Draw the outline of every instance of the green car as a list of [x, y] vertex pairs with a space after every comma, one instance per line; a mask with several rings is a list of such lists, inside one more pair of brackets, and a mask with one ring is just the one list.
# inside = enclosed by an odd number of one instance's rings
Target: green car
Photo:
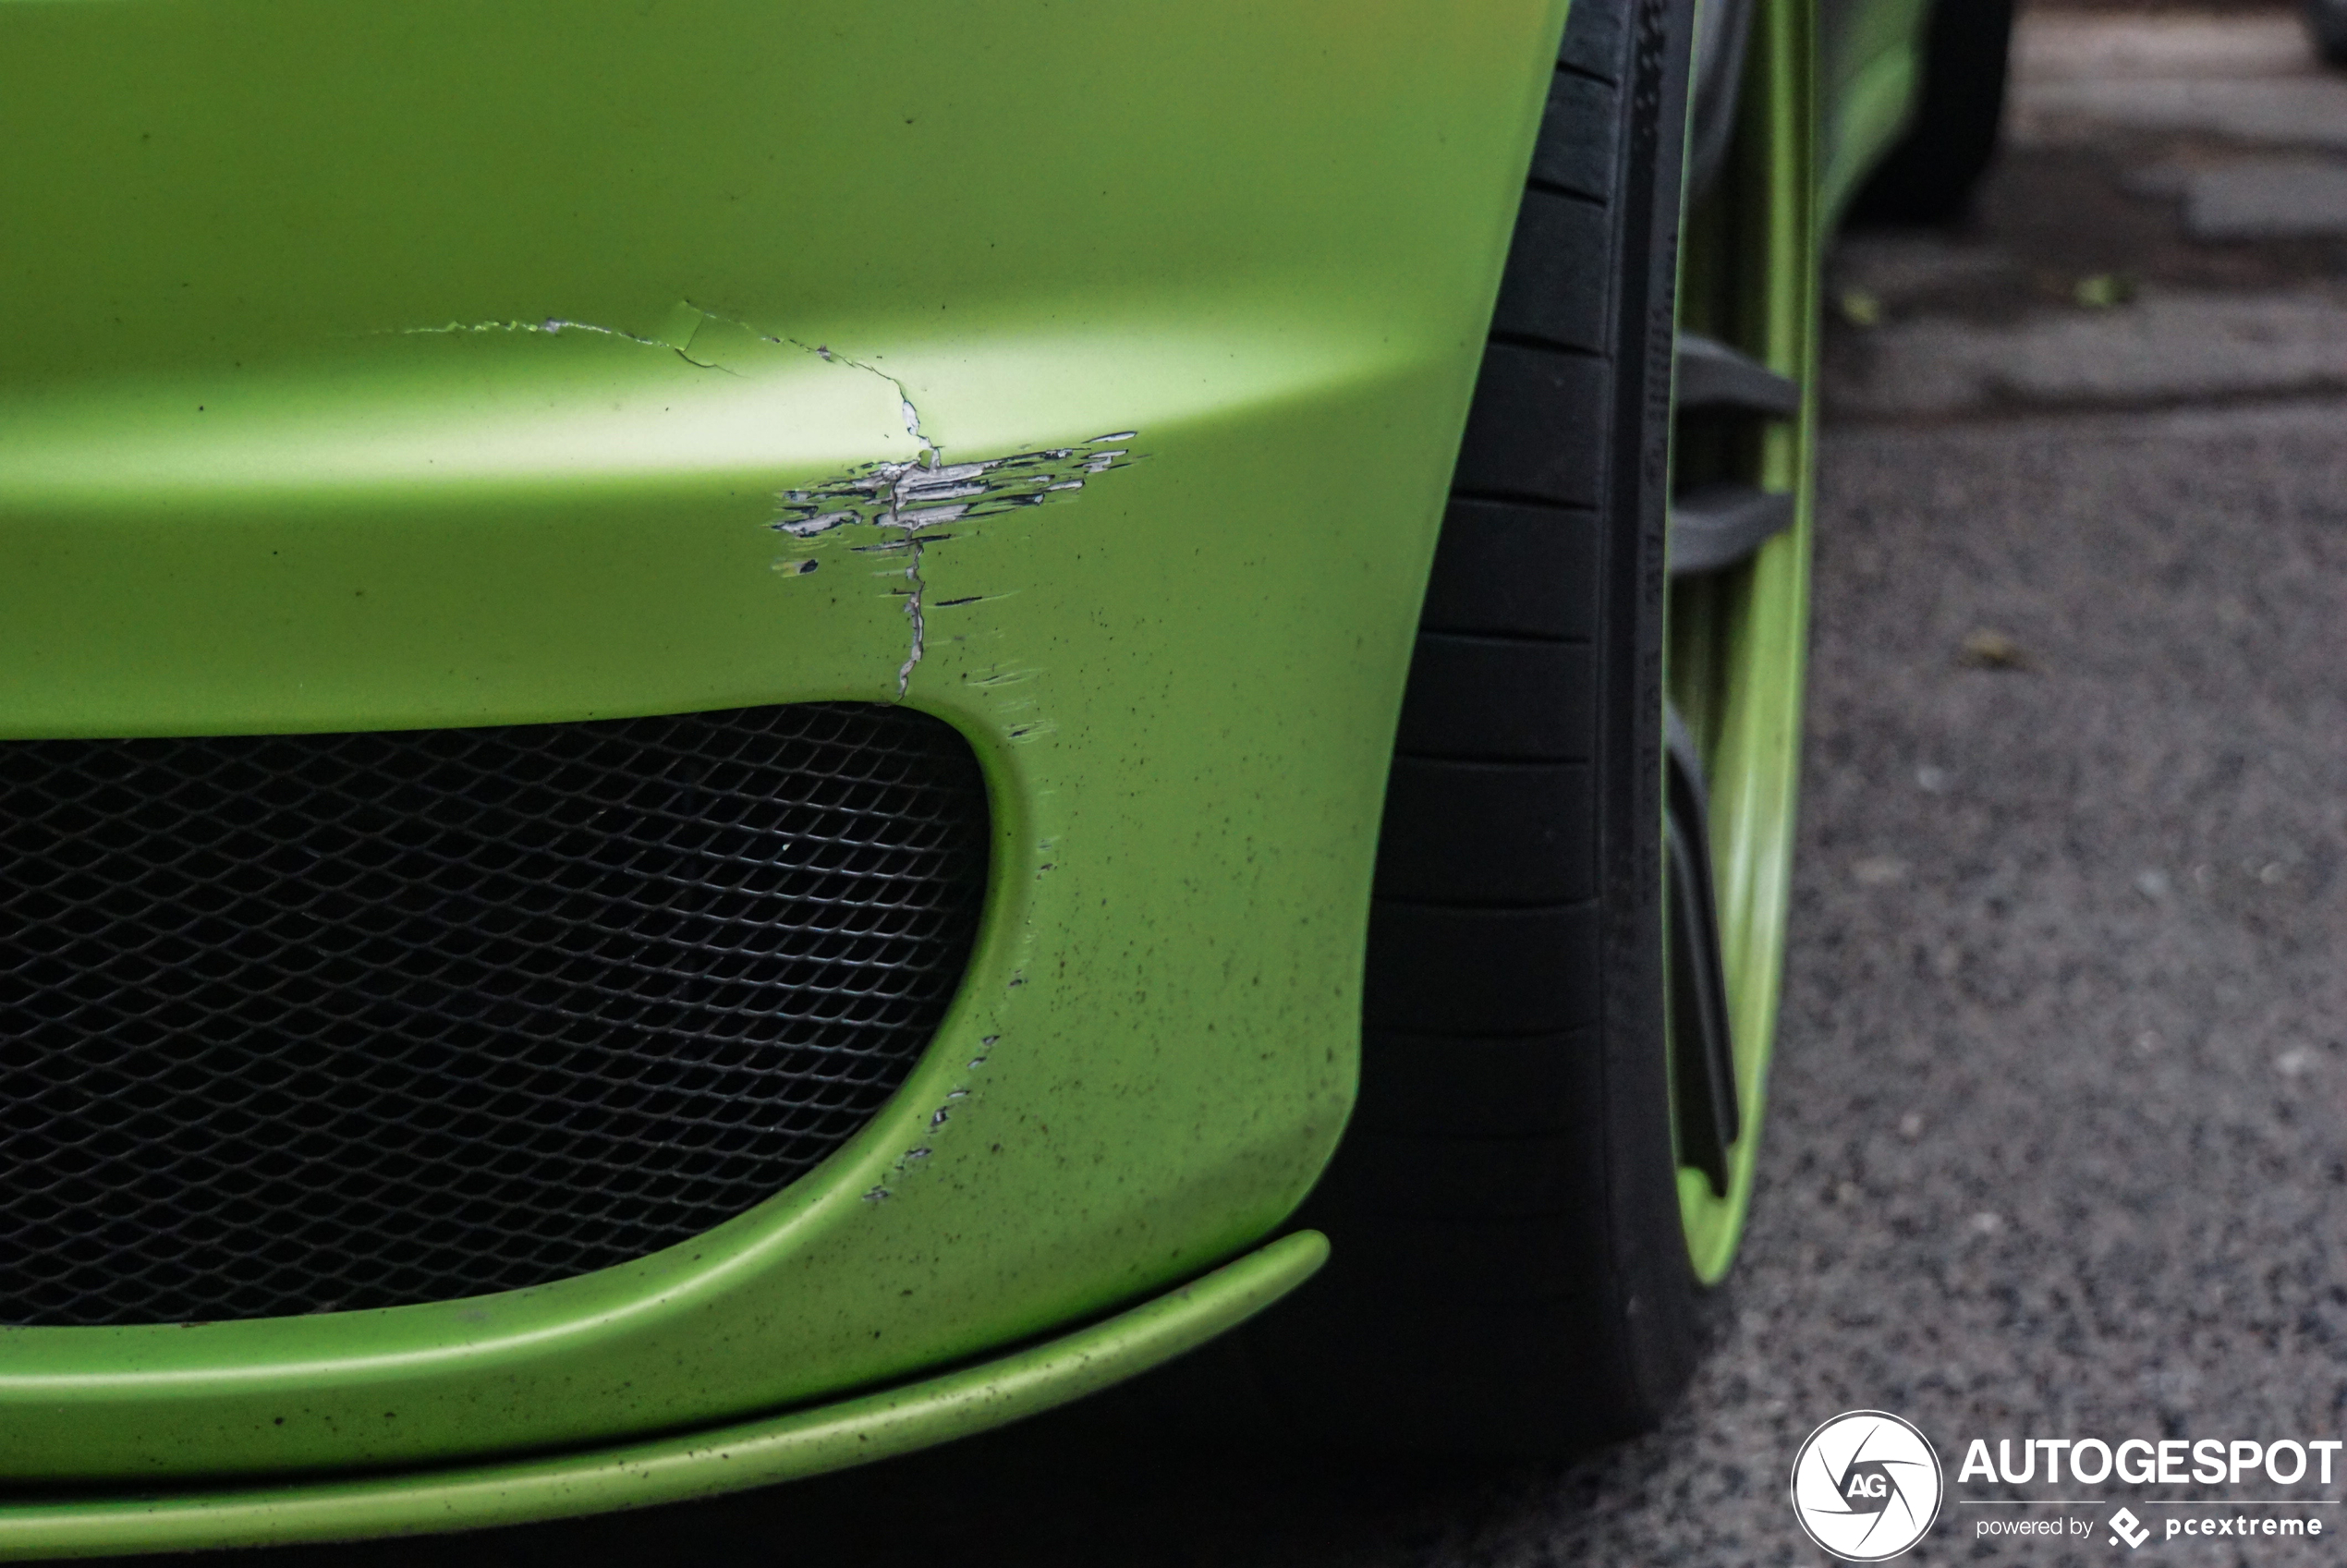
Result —
[[1175, 1358], [1336, 1442], [1513, 1453], [1558, 1451], [1649, 1425], [1689, 1373], [1749, 1195], [1783, 946], [1805, 626], [1819, 237], [1895, 142], [1944, 199], [1971, 177], [1942, 121], [1994, 125], [1993, 81], [1931, 109], [1926, 37], [2003, 35], [1963, 1], [1622, 0], [1091, 8], [1006, 0], [319, 5], [271, 0], [27, 0], [6, 6], [0, 772], [7, 855], [0, 1092], [0, 1552], [86, 1554], [456, 1528], [672, 1500], [828, 1470], [1006, 1422]]

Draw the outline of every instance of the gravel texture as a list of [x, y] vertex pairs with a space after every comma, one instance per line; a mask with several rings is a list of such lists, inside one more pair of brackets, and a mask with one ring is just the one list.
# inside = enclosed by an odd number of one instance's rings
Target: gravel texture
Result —
[[2243, 396], [2272, 396], [2347, 391], [2347, 290], [2239, 293], [2147, 291], [2122, 309], [2044, 310], [2013, 324], [1990, 324], [1930, 315], [1886, 325], [1837, 354], [1828, 389], [1838, 411], [1868, 418], [2040, 408], [2062, 405], [2170, 406]]

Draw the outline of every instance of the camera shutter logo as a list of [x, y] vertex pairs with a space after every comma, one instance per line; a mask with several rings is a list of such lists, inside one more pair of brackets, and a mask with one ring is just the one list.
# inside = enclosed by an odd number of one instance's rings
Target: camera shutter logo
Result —
[[1791, 1490], [1795, 1515], [1811, 1539], [1830, 1555], [1852, 1562], [1877, 1562], [1899, 1556], [1922, 1538], [1935, 1521], [1945, 1495], [1943, 1475], [1934, 1449], [1916, 1428], [1900, 1417], [1879, 1411], [1854, 1411], [1835, 1416], [1813, 1431], [1800, 1449], [1794, 1465]]

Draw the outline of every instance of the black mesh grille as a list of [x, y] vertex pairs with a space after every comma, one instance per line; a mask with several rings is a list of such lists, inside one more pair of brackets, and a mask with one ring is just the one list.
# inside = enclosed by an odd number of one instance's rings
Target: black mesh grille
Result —
[[983, 898], [989, 837], [984, 785], [968, 747], [944, 723], [888, 707], [798, 705], [663, 718], [409, 733], [0, 744], [0, 1323], [53, 1325], [252, 1318], [448, 1299], [545, 1282], [633, 1258], [690, 1236], [760, 1201], [841, 1146], [901, 1083], [942, 1018], [968, 957]]

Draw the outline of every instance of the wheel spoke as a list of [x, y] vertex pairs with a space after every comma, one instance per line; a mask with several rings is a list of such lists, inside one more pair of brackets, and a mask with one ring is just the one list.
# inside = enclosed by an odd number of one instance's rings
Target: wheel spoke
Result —
[[1797, 383], [1770, 370], [1761, 362], [1709, 336], [1683, 330], [1677, 334], [1675, 399], [1679, 409], [1736, 411], [1771, 418], [1792, 418], [1799, 412], [1802, 390]]
[[1666, 715], [1667, 792], [1666, 808], [1670, 919], [1670, 995], [1673, 1088], [1681, 1163], [1704, 1173], [1715, 1196], [1725, 1197], [1730, 1183], [1730, 1150], [1741, 1133], [1730, 1012], [1721, 957], [1709, 850], [1708, 801], [1700, 760], [1691, 735], [1673, 708]]
[[1671, 505], [1668, 571], [1674, 577], [1721, 570], [1749, 557], [1771, 538], [1790, 527], [1795, 517], [1794, 497], [1743, 484], [1720, 482], [1698, 486], [1672, 499]]

